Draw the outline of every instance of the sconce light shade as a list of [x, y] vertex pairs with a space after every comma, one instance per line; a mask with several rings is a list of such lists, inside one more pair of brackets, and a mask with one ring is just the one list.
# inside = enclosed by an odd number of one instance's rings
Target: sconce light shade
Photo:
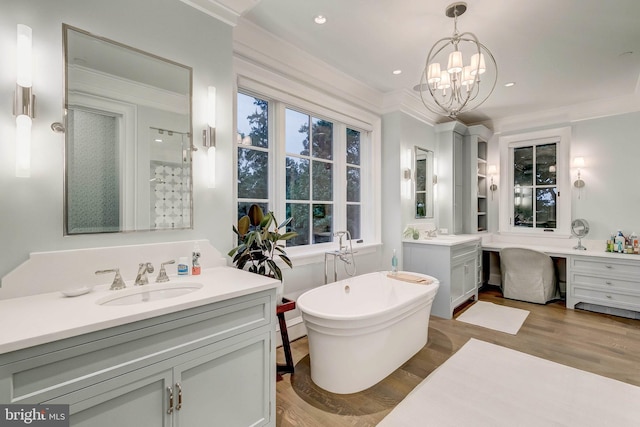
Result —
[[208, 86], [207, 109], [207, 122], [210, 128], [216, 128], [216, 88], [212, 86]]
[[33, 70], [32, 63], [32, 29], [26, 25], [18, 24], [17, 27], [17, 53], [16, 60], [17, 84], [23, 87], [32, 87], [32, 74]]
[[207, 188], [215, 188], [216, 155], [216, 142], [215, 137], [216, 115], [216, 88], [209, 85], [207, 93], [207, 126], [203, 132], [203, 147], [208, 148], [207, 153]]
[[574, 167], [581, 168], [585, 166], [585, 164], [584, 157], [575, 157], [574, 160]]
[[31, 128], [32, 126], [32, 119], [35, 115], [35, 97], [32, 93], [33, 74], [32, 57], [32, 29], [25, 25], [17, 24], [16, 73], [16, 88], [14, 100], [14, 114], [16, 117], [16, 177], [30, 177]]
[[216, 146], [212, 146], [208, 148], [207, 155], [207, 188], [215, 188], [215, 183], [216, 161]]

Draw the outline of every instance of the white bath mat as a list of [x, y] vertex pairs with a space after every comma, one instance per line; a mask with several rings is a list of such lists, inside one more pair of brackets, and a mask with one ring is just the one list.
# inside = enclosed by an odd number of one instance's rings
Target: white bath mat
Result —
[[640, 419], [640, 387], [638, 387], [482, 341], [472, 339], [424, 380], [379, 423], [377, 427], [454, 426], [494, 427], [563, 426], [614, 426], [618, 427], [637, 426]]
[[455, 319], [460, 321], [511, 334], [516, 335], [529, 313], [529, 311], [510, 307], [507, 307], [483, 301], [478, 301], [470, 307]]

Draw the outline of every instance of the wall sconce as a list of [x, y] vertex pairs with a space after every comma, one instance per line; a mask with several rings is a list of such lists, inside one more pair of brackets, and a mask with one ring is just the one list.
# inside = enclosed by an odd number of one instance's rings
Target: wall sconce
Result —
[[575, 180], [573, 184], [577, 189], [578, 187], [578, 199], [580, 199], [581, 195], [582, 188], [585, 186], [585, 182], [581, 179], [581, 169], [579, 169], [585, 166], [585, 164], [584, 157], [575, 157], [573, 162], [574, 166], [574, 167], [578, 168], [577, 177], [576, 182]]
[[495, 191], [496, 191], [498, 187], [497, 186], [494, 182], [494, 176], [497, 172], [497, 168], [496, 165], [489, 165], [488, 168], [487, 172], [490, 176], [490, 184], [489, 188], [491, 192], [491, 198], [493, 201], [493, 195]]
[[31, 128], [33, 119], [35, 115], [35, 95], [32, 94], [32, 75], [33, 71], [32, 60], [32, 29], [25, 25], [17, 24], [17, 45], [16, 66], [17, 72], [15, 97], [14, 100], [14, 114], [16, 117], [16, 177], [30, 177]]
[[215, 188], [215, 175], [216, 153], [215, 128], [216, 126], [216, 88], [212, 86], [208, 86], [207, 109], [207, 127], [203, 132], [203, 147], [208, 148], [207, 153], [207, 188]]

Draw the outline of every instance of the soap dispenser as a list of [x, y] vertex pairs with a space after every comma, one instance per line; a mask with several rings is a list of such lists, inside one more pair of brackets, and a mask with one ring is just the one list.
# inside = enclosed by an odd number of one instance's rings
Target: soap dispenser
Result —
[[192, 256], [192, 270], [191, 274], [194, 275], [200, 275], [201, 271], [201, 267], [199, 263], [199, 260], [201, 255], [199, 246], [197, 242], [196, 242], [193, 249]]
[[398, 264], [398, 262], [396, 254], [396, 249], [393, 249], [393, 255], [391, 261], [391, 273], [392, 275], [396, 275], [398, 270], [397, 266]]

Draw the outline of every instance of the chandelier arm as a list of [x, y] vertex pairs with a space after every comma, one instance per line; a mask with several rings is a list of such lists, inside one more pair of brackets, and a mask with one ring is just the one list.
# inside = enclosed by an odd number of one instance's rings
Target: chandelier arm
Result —
[[[436, 114], [444, 114], [454, 119], [460, 113], [474, 109], [483, 104], [491, 95], [496, 88], [498, 68], [494, 56], [478, 39], [472, 32], [458, 33], [457, 18], [466, 11], [466, 2], [451, 4], [445, 11], [445, 15], [454, 19], [454, 32], [452, 37], [446, 37], [439, 40], [431, 47], [425, 63], [425, 68], [421, 76], [420, 93], [421, 100], [427, 109]], [[472, 42], [478, 58], [474, 71], [470, 69], [472, 80], [462, 71], [446, 74], [448, 86], [438, 89], [438, 82], [434, 81], [433, 86], [429, 82], [429, 68], [432, 62], [436, 63], [435, 58], [451, 44], [454, 51], [459, 51], [459, 43]], [[486, 63], [485, 56], [493, 67], [493, 82], [487, 95], [481, 92], [481, 88], [486, 89], [485, 85], [481, 85], [480, 70], [486, 71], [489, 67], [481, 66]], [[428, 102], [424, 93], [428, 90], [430, 96]]]

